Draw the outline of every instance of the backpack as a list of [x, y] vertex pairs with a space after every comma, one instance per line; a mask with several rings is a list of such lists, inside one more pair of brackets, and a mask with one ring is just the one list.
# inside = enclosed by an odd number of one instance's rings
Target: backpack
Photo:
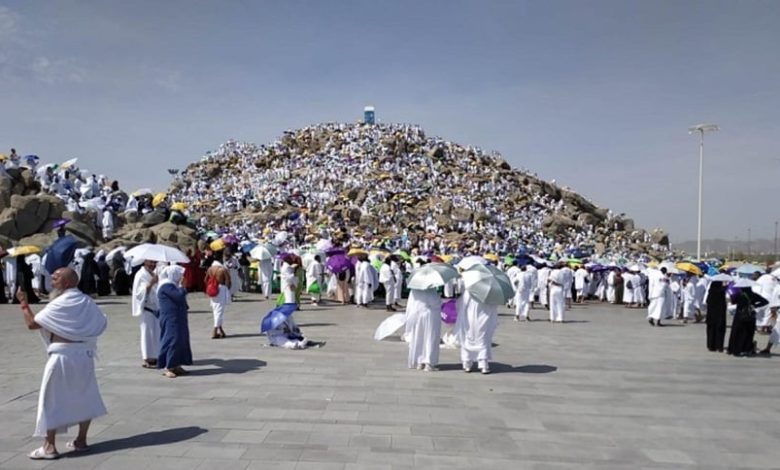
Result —
[[207, 296], [212, 297], [216, 297], [219, 293], [219, 283], [216, 278], [210, 276], [207, 280], [205, 292]]

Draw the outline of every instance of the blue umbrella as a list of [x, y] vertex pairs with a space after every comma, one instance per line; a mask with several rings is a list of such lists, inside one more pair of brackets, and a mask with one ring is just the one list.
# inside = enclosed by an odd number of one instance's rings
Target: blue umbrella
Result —
[[740, 274], [751, 275], [756, 272], [760, 272], [762, 274], [766, 271], [765, 267], [753, 264], [746, 264], [737, 268], [737, 273]]
[[74, 254], [80, 243], [71, 234], [57, 239], [46, 251], [45, 257], [46, 255], [45, 267], [48, 272], [53, 274], [57, 269], [68, 266], [74, 258]]
[[275, 308], [262, 319], [261, 326], [261, 332], [265, 332], [276, 328], [283, 323], [297, 310], [297, 303], [285, 303], [280, 306]]
[[249, 253], [256, 245], [257, 247], [257, 243], [253, 242], [249, 242], [241, 246], [240, 250], [244, 253]]

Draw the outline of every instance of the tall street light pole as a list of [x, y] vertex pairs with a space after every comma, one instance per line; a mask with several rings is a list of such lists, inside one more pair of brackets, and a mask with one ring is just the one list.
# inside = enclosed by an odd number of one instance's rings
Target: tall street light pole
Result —
[[698, 217], [697, 240], [697, 260], [701, 260], [702, 221], [702, 213], [703, 165], [704, 133], [718, 131], [719, 127], [714, 124], [698, 124], [698, 125], [688, 128], [689, 134], [700, 133], [699, 173], [698, 206]]

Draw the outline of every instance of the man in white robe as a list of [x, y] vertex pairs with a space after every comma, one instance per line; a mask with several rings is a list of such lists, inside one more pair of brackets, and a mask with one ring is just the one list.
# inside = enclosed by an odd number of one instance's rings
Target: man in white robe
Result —
[[497, 324], [497, 306], [489, 305], [479, 301], [466, 290], [456, 302], [457, 316], [455, 327], [455, 333], [461, 346], [461, 358], [465, 372], [471, 372], [473, 364], [476, 361], [483, 375], [490, 373], [489, 362], [492, 358], [492, 340]]
[[660, 320], [665, 319], [671, 309], [671, 290], [666, 268], [662, 267], [660, 271], [651, 271], [648, 276], [649, 284], [649, 297], [650, 301], [648, 307], [648, 322], [653, 326], [663, 326]]
[[532, 297], [531, 299], [533, 288], [533, 274], [529, 272], [527, 266], [523, 266], [515, 277], [513, 284], [515, 291], [514, 303], [515, 305], [515, 321], [530, 321], [529, 314]]
[[158, 277], [155, 273], [156, 261], [146, 260], [140, 270], [136, 273], [133, 284], [132, 297], [132, 316], [140, 318], [140, 349], [143, 362], [142, 366], [146, 368], [156, 368], [156, 364], [159, 353], [160, 329], [159, 320], [159, 308], [157, 298], [157, 291]]
[[394, 254], [391, 258], [391, 266], [395, 280], [395, 287], [394, 300], [395, 298], [394, 307], [401, 307], [400, 301], [402, 297], [404, 279], [400, 261]]
[[260, 278], [261, 288], [265, 299], [269, 299], [271, 294], [271, 290], [273, 275], [273, 264], [272, 260], [269, 259], [265, 260], [260, 260]]
[[383, 284], [385, 291], [385, 302], [387, 311], [397, 311], [393, 306], [395, 302], [395, 279], [389, 259], [388, 259], [383, 262], [379, 271], [379, 275], [378, 282]]
[[610, 270], [606, 278], [606, 300], [610, 303], [614, 304], [617, 302], [616, 293], [616, 287], [615, 283], [617, 275], [615, 270]]
[[407, 367], [428, 371], [433, 371], [437, 370], [439, 355], [441, 335], [441, 299], [436, 289], [429, 289], [425, 290], [411, 290], [406, 305], [406, 332], [405, 336], [409, 346]]
[[[506, 270], [506, 274], [510, 281], [514, 287], [514, 282], [516, 277], [521, 271], [517, 265], [514, 264]], [[514, 300], [516, 296], [512, 296], [514, 297], [508, 301], [507, 308], [511, 308], [515, 306]]]
[[362, 260], [356, 265], [355, 288], [355, 301], [357, 307], [368, 307], [371, 298], [371, 294], [373, 290], [372, 281], [373, 276], [369, 270], [371, 264], [366, 260]]
[[114, 226], [113, 218], [113, 214], [110, 208], [107, 207], [103, 210], [101, 223], [102, 227], [103, 240], [106, 241], [110, 240], [113, 236]]
[[538, 278], [539, 301], [542, 306], [546, 309], [549, 304], [549, 295], [548, 284], [549, 276], [551, 271], [549, 267], [545, 265], [538, 270]]
[[32, 312], [23, 289], [17, 294], [27, 326], [31, 330], [39, 329], [46, 346], [48, 355], [39, 394], [35, 436], [45, 437], [44, 444], [29, 454], [29, 458], [36, 460], [50, 460], [59, 457], [55, 442], [56, 434], [67, 432], [67, 427], [78, 424], [79, 428], [77, 437], [66, 446], [75, 452], [88, 450], [87, 435], [91, 420], [107, 413], [96, 381], [94, 361], [96, 355], [97, 339], [107, 328], [107, 318], [91, 298], [77, 289], [78, 277], [71, 268], [59, 268], [52, 276], [54, 299], [36, 315]]
[[572, 298], [572, 289], [574, 282], [574, 274], [571, 268], [569, 268], [567, 264], [560, 268], [562, 278], [566, 309], [571, 308]]
[[682, 290], [683, 322], [686, 323], [695, 315], [698, 308], [696, 292], [697, 277], [691, 275], [684, 281], [684, 285]]
[[576, 270], [574, 274], [575, 282], [574, 280], [574, 285], [577, 296], [576, 301], [578, 303], [583, 303], [586, 296], [588, 285], [588, 271], [579, 265]]
[[317, 305], [321, 300], [322, 292], [326, 287], [324, 283], [323, 271], [323, 264], [322, 266], [320, 255], [315, 255], [313, 260], [309, 264], [306, 270], [306, 289], [308, 293], [316, 282], [320, 292], [315, 293], [311, 293], [312, 299], [312, 304]]
[[564, 275], [562, 269], [555, 269], [550, 272], [548, 281], [549, 287], [549, 307], [550, 321], [554, 323], [563, 323], [564, 320], [565, 310]]
[[[771, 298], [775, 288], [778, 284], [777, 280], [772, 274], [764, 274], [756, 280], [757, 285], [752, 290], [757, 294], [767, 299]], [[771, 309], [768, 305], [756, 309], [756, 328], [764, 332], [768, 332], [772, 328], [771, 315]]]

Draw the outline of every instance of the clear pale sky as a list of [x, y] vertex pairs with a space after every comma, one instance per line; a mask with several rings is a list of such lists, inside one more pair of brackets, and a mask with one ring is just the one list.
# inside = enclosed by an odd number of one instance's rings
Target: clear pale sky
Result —
[[22, 154], [38, 154], [45, 163], [79, 156], [82, 167], [117, 178], [125, 189], [168, 187], [167, 168], [181, 168], [230, 138], [261, 143], [270, 142], [285, 130], [323, 121], [351, 122], [360, 118], [363, 105], [375, 105], [380, 121], [417, 123], [432, 135], [501, 152], [510, 163], [569, 186], [603, 206], [633, 216], [641, 227], [666, 227], [675, 242], [695, 238], [698, 177], [698, 140], [686, 128], [701, 122], [716, 122], [723, 130], [706, 136], [704, 237], [742, 238], [774, 237], [780, 169], [780, 1], [387, 1], [3, 1], [0, 6], [0, 153], [15, 147]]

